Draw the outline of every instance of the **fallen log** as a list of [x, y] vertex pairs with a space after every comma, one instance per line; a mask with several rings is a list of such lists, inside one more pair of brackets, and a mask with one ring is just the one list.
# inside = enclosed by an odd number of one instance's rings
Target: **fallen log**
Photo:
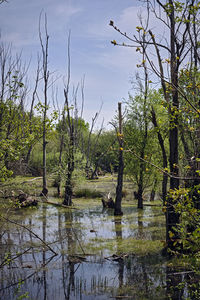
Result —
[[61, 203], [57, 203], [46, 200], [45, 203], [53, 205], [59, 207], [67, 208], [72, 209], [78, 209], [75, 207], [71, 206], [67, 206]]

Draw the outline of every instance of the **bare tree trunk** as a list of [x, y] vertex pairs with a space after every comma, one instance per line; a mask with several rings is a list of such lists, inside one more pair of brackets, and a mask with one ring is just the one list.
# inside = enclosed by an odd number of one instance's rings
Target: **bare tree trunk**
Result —
[[[72, 200], [73, 190], [72, 177], [75, 166], [75, 159], [74, 155], [75, 151], [75, 147], [77, 147], [78, 127], [78, 117], [77, 96], [79, 84], [73, 92], [73, 109], [70, 105], [69, 99], [70, 77], [70, 34], [69, 32], [68, 41], [68, 71], [67, 82], [66, 86], [64, 90], [65, 103], [63, 113], [63, 127], [66, 122], [66, 128], [68, 135], [69, 140], [67, 149], [67, 166], [65, 182], [65, 190], [63, 204], [68, 206], [72, 206]], [[62, 151], [64, 144], [64, 134], [62, 131], [62, 137], [60, 147], [60, 164], [61, 160]], [[81, 115], [83, 110], [83, 103], [84, 99], [83, 94], [83, 84], [82, 86], [82, 106]], [[66, 116], [64, 115], [66, 111]]]
[[[40, 69], [40, 60], [38, 56], [38, 64], [36, 74], [35, 85], [33, 90], [32, 97], [31, 106], [29, 116], [29, 122], [30, 129], [29, 131], [31, 135], [33, 131], [32, 126], [33, 111], [34, 109], [35, 100], [37, 92], [38, 85], [39, 81]], [[32, 144], [31, 144], [28, 149], [27, 154], [25, 160], [28, 165], [29, 162], [31, 153], [33, 146]]]
[[[172, 0], [169, 1], [171, 9], [169, 18], [170, 20], [170, 39], [171, 61], [171, 74], [172, 96], [172, 104], [169, 110], [170, 125], [169, 132], [169, 137], [170, 155], [169, 159], [170, 167], [170, 172], [172, 176], [170, 178], [170, 189], [174, 190], [179, 188], [179, 182], [178, 175], [179, 177], [178, 160], [178, 120], [177, 111], [179, 107], [178, 90], [178, 71], [179, 63], [177, 59], [178, 53], [176, 53], [175, 44], [177, 47], [175, 39], [175, 24], [174, 5]], [[166, 240], [170, 249], [174, 249], [174, 240], [178, 240], [179, 237], [177, 231], [173, 228], [176, 228], [179, 221], [179, 215], [175, 211], [173, 199], [170, 197], [168, 197], [167, 205], [166, 222]], [[171, 232], [173, 235], [173, 240], [169, 237]]]
[[47, 94], [49, 77], [48, 64], [48, 46], [49, 36], [47, 30], [47, 18], [45, 14], [45, 40], [45, 44], [43, 44], [43, 42], [40, 25], [41, 21], [41, 16], [40, 14], [39, 25], [39, 34], [40, 42], [42, 50], [42, 60], [43, 66], [42, 73], [43, 71], [44, 89], [44, 98], [43, 117], [43, 185], [42, 194], [46, 196], [48, 193], [47, 185], [46, 170], [46, 147], [47, 143], [46, 138], [46, 126], [48, 103], [48, 96]]
[[[61, 133], [60, 144], [59, 157], [59, 161], [58, 168], [59, 166], [58, 174], [57, 183], [56, 181], [57, 187], [58, 197], [62, 196], [61, 195], [61, 184], [62, 178], [61, 174], [62, 162], [62, 156], [64, 144], [64, 128], [61, 128]], [[64, 120], [62, 120], [62, 123], [65, 123], [64, 122]], [[64, 124], [61, 124], [63, 125], [64, 125]], [[64, 115], [64, 112], [63, 113]], [[63, 117], [64, 119], [64, 116]]]
[[150, 201], [154, 201], [155, 200], [156, 190], [157, 185], [158, 181], [156, 177], [155, 176], [153, 183], [150, 195]]
[[[155, 112], [153, 107], [152, 106], [151, 112], [152, 118], [152, 122], [157, 131], [158, 140], [159, 142], [162, 153], [163, 161], [163, 169], [167, 168], [168, 164], [168, 161], [163, 138], [159, 130], [158, 126]], [[165, 173], [163, 173], [162, 188], [162, 198], [164, 204], [166, 200], [167, 191], [168, 175]]]
[[[140, 158], [141, 158], [140, 162], [140, 166], [139, 179], [137, 197], [138, 203], [138, 207], [139, 209], [143, 209], [143, 199], [144, 183], [144, 179], [145, 165], [144, 161], [146, 145], [147, 145], [148, 133], [148, 126], [147, 111], [147, 107], [148, 87], [148, 74], [147, 67], [145, 61], [145, 51], [146, 45], [144, 44], [142, 44], [143, 52], [143, 58], [144, 78], [145, 83], [144, 84], [144, 92], [142, 86], [140, 87], [142, 94], [143, 92], [144, 100], [143, 107], [143, 111], [144, 117], [143, 115], [144, 123], [144, 133], [142, 142], [142, 146], [140, 154]], [[145, 42], [145, 35], [143, 35], [143, 42]]]
[[116, 193], [115, 206], [114, 215], [123, 215], [123, 213], [121, 209], [122, 194], [123, 182], [123, 171], [124, 167], [123, 156], [123, 142], [122, 123], [122, 116], [121, 107], [121, 103], [118, 103], [119, 122], [119, 132], [118, 136], [119, 146], [119, 155], [118, 174], [118, 178], [117, 182]]
[[86, 177], [88, 178], [90, 177], [89, 166], [90, 157], [91, 141], [91, 137], [94, 126], [98, 117], [98, 114], [97, 111], [95, 115], [93, 119], [92, 117], [92, 123], [89, 134], [87, 146], [86, 159], [86, 167], [85, 165]]
[[[72, 197], [73, 193], [72, 184], [72, 176], [74, 169], [74, 155], [75, 137], [74, 124], [74, 120], [71, 112], [71, 116], [70, 114], [69, 97], [70, 77], [70, 34], [69, 32], [68, 41], [68, 76], [67, 85], [65, 89], [64, 88], [65, 104], [65, 109], [67, 113], [66, 119], [67, 127], [68, 125], [69, 142], [68, 147], [68, 151], [67, 156], [68, 154], [67, 163], [67, 168], [65, 186], [65, 191], [63, 203], [64, 205], [71, 206], [72, 204]], [[76, 89], [74, 97], [75, 100], [76, 98], [77, 89]], [[76, 100], [75, 103], [75, 110], [77, 109], [76, 104]], [[63, 118], [65, 118], [64, 116], [63, 114]]]
[[65, 192], [63, 204], [69, 206], [73, 205], [72, 204], [72, 197], [73, 193], [72, 184], [72, 176], [74, 169], [74, 127], [73, 120], [71, 120], [72, 122], [70, 126], [70, 140], [68, 157], [67, 170], [67, 175], [65, 185]]

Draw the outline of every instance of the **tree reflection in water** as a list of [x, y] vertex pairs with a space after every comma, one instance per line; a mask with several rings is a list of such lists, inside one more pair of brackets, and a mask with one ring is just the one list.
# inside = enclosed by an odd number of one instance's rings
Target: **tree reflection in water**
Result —
[[[31, 300], [45, 299], [68, 300], [73, 300], [77, 299], [90, 300], [94, 299], [101, 300], [119, 296], [123, 298], [130, 297], [137, 300], [146, 299], [168, 299], [169, 291], [172, 299], [182, 299], [185, 294], [185, 287], [181, 290], [176, 289], [177, 284], [183, 280], [183, 276], [172, 277], [170, 268], [166, 268], [167, 262], [159, 253], [144, 256], [133, 253], [123, 257], [116, 261], [109, 261], [105, 259], [106, 256], [115, 254], [119, 256], [126, 253], [127, 249], [122, 248], [122, 243], [128, 238], [133, 236], [135, 244], [140, 238], [150, 237], [146, 233], [149, 228], [143, 220], [147, 218], [146, 211], [141, 212], [133, 211], [134, 218], [131, 222], [130, 213], [132, 208], [129, 208], [129, 218], [127, 222], [125, 208], [123, 217], [116, 216], [113, 223], [112, 212], [105, 210], [102, 214], [101, 204], [91, 204], [91, 206], [75, 210], [71, 209], [65, 209], [49, 206], [44, 203], [36, 210], [25, 212], [20, 212], [18, 217], [16, 211], [12, 216], [16, 221], [27, 226], [35, 232], [60, 255], [53, 257], [50, 250], [24, 229], [3, 224], [0, 229], [0, 257], [2, 263], [8, 251], [13, 256], [20, 252], [25, 253], [0, 268], [0, 299], [7, 300], [14, 300], [27, 292]], [[129, 223], [135, 221], [137, 234], [131, 235]], [[111, 241], [114, 246], [106, 249], [106, 241]], [[184, 280], [189, 279], [184, 274]], [[95, 251], [98, 246], [100, 250]], [[88, 247], [89, 242], [92, 248]], [[82, 250], [86, 252], [85, 256]]]
[[[43, 246], [42, 253], [42, 258], [43, 272], [42, 270], [43, 276], [43, 285], [44, 295], [43, 299], [46, 300], [47, 298], [47, 286], [46, 271], [45, 267], [46, 263], [46, 250]], [[44, 206], [42, 210], [42, 237], [43, 241], [47, 242], [46, 241], [46, 206]]]

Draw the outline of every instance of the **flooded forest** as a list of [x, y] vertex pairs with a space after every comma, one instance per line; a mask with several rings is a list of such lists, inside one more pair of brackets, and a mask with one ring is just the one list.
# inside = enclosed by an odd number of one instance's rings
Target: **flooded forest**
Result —
[[[162, 251], [165, 239], [165, 219], [160, 201], [156, 200], [150, 203], [147, 195], [145, 196], [144, 209], [138, 211], [136, 203], [132, 199], [132, 192], [133, 184], [129, 181], [125, 181], [126, 196], [123, 200], [123, 216], [114, 216], [112, 208], [103, 208], [100, 197], [91, 198], [91, 195], [79, 198], [79, 190], [96, 191], [97, 197], [99, 193], [115, 192], [116, 176], [109, 175], [83, 184], [75, 192], [76, 196], [73, 200], [73, 206], [69, 208], [62, 206], [53, 205], [60, 203], [60, 198], [55, 197], [55, 188], [50, 188], [48, 202], [44, 200], [40, 201], [37, 207], [15, 208], [5, 206], [5, 198], [1, 197], [1, 209], [2, 213], [1, 226], [1, 268], [0, 277], [1, 287], [0, 291], [1, 299], [108, 299], [172, 299], [180, 299], [183, 294], [187, 295], [187, 282], [190, 278], [184, 270], [188, 268], [178, 262], [172, 262], [170, 258], [162, 255]], [[17, 192], [22, 185], [24, 190], [34, 195], [40, 193], [41, 179], [35, 180], [25, 178], [10, 179], [8, 186]], [[180, 290], [177, 286], [185, 282]], [[7, 193], [7, 187], [3, 192]]]
[[[115, 113], [105, 125], [104, 116], [109, 113], [94, 99], [88, 104], [87, 74], [74, 84], [73, 71], [74, 56], [81, 52], [84, 45], [73, 43], [73, 32], [68, 31], [65, 48], [65, 75], [52, 70], [51, 62], [60, 56], [55, 56], [48, 15], [42, 10], [39, 15], [37, 45], [39, 52], [33, 62], [24, 60], [22, 49], [17, 53], [14, 44], [0, 35], [0, 269], [0, 299], [5, 300], [52, 300], [88, 300], [126, 299], [145, 300], [200, 300], [200, 131], [200, 40], [200, 2], [196, 0], [179, 1], [169, 0], [139, 1], [138, 7], [143, 13], [138, 14], [137, 25], [128, 32], [124, 23], [114, 15], [110, 15], [105, 32], [106, 43], [110, 46], [104, 51], [116, 51], [118, 62], [131, 54], [137, 62], [135, 74], [131, 80], [131, 89], [126, 98], [120, 99], [116, 93]], [[136, 7], [123, 7], [123, 13], [133, 21]], [[0, 4], [0, 13], [15, 4], [2, 0]], [[95, 47], [103, 51], [102, 35]], [[85, 10], [73, 10], [71, 17], [76, 13], [85, 15]], [[120, 85], [113, 73], [109, 80], [116, 80], [116, 91]], [[62, 14], [62, 8], [55, 5], [56, 13]], [[94, 36], [88, 40], [93, 46]]]

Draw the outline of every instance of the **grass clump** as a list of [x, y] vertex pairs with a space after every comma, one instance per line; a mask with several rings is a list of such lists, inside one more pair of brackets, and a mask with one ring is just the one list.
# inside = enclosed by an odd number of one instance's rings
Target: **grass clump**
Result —
[[78, 198], [83, 198], [81, 197], [88, 198], [98, 198], [102, 197], [102, 193], [100, 192], [95, 190], [91, 190], [87, 188], [82, 188], [84, 189], [80, 189], [76, 191], [75, 192], [75, 197]]
[[121, 253], [136, 254], [134, 255], [142, 256], [154, 254], [162, 251], [163, 247], [163, 243], [159, 240], [154, 241], [148, 240], [141, 240], [130, 238], [126, 238], [128, 239], [114, 240], [110, 240], [105, 243], [104, 242], [104, 247], [109, 250], [114, 252]]

